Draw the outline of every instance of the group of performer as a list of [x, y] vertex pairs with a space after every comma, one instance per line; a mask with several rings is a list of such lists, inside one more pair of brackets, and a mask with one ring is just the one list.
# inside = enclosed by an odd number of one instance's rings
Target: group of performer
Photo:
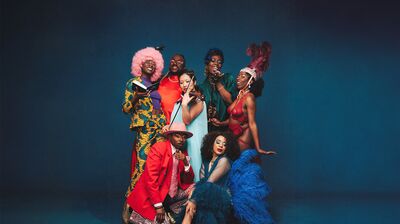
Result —
[[176, 54], [171, 57], [167, 74], [163, 75], [164, 61], [160, 48], [147, 47], [136, 52], [132, 60], [131, 73], [133, 77], [126, 83], [125, 98], [122, 108], [123, 112], [130, 115], [131, 120], [130, 129], [136, 132], [132, 153], [131, 174], [122, 216], [124, 223], [274, 223], [267, 209], [266, 198], [271, 191], [263, 178], [259, 155], [263, 154], [270, 155], [276, 152], [264, 150], [260, 144], [257, 123], [255, 118], [256, 108], [256, 97], [261, 95], [264, 84], [262, 76], [269, 66], [271, 47], [269, 43], [264, 42], [259, 45], [251, 44], [246, 52], [251, 58], [251, 62], [239, 72], [236, 78], [230, 74], [222, 72], [225, 54], [219, 49], [213, 48], [208, 51], [204, 59], [204, 71], [206, 79], [198, 85], [195, 72], [186, 68], [185, 57], [181, 54]]

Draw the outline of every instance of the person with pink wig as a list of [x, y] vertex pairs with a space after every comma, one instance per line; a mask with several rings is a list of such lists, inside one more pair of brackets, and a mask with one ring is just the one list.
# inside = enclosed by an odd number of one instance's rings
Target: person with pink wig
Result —
[[[132, 153], [130, 183], [125, 197], [128, 197], [142, 174], [150, 147], [155, 143], [165, 139], [161, 134], [162, 127], [166, 125], [166, 118], [161, 108], [161, 98], [159, 92], [153, 88], [153, 84], [161, 77], [164, 65], [164, 61], [161, 53], [153, 47], [147, 47], [136, 52], [132, 60], [131, 73], [134, 77], [129, 80], [126, 84], [125, 93], [125, 98], [122, 107], [122, 111], [131, 117], [130, 129], [136, 132], [136, 136]], [[127, 223], [129, 208], [125, 204], [123, 214], [123, 218]]]

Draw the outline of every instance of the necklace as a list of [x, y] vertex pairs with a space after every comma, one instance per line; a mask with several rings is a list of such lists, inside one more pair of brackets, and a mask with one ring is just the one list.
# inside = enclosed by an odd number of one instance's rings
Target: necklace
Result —
[[239, 100], [245, 95], [249, 92], [251, 91], [249, 89], [243, 90], [244, 89], [240, 90], [238, 95], [237, 98]]
[[249, 92], [251, 91], [249, 89], [243, 90], [244, 89], [240, 90], [238, 95], [236, 99], [233, 104], [233, 107], [231, 108], [235, 108], [236, 106], [239, 102], [242, 97], [243, 99], [243, 95], [244, 96]]

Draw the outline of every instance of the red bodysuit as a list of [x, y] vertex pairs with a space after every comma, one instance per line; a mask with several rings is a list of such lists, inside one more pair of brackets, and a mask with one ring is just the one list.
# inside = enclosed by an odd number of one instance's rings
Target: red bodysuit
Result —
[[[236, 137], [238, 137], [242, 134], [244, 130], [243, 130], [242, 126], [248, 123], [248, 118], [247, 114], [244, 113], [243, 108], [244, 98], [245, 100], [248, 93], [247, 93], [232, 107], [228, 107], [227, 111], [230, 115], [231, 118], [239, 122], [240, 123], [235, 123], [229, 122], [229, 128], [233, 133]], [[243, 129], [247, 129], [247, 126], [246, 128]]]

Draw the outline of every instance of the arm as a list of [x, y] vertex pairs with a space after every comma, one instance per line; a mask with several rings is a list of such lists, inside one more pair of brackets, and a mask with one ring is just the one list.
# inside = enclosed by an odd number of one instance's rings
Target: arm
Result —
[[204, 179], [205, 173], [205, 169], [204, 171], [205, 167], [204, 169], [204, 163], [202, 163], [199, 176], [201, 180], [203, 177]]
[[175, 158], [183, 162], [184, 167], [180, 172], [180, 178], [183, 190], [184, 189], [186, 189], [188, 184], [189, 185], [193, 183], [194, 175], [194, 173], [192, 167], [191, 167], [186, 154], [179, 150], [177, 150], [175, 154], [174, 153]]
[[229, 118], [224, 121], [220, 121], [216, 118], [211, 118], [210, 120], [214, 126], [219, 127], [224, 126], [228, 126], [229, 122]]
[[223, 76], [227, 77], [225, 79], [225, 84], [224, 86], [221, 82], [217, 82], [216, 84], [216, 88], [222, 97], [224, 101], [227, 105], [229, 105], [233, 102], [237, 95], [236, 80], [235, 78], [228, 73], [227, 73]]
[[225, 86], [220, 82], [216, 83], [216, 88], [219, 93], [226, 104], [230, 105], [233, 101], [232, 100], [232, 96], [230, 92], [226, 89], [225, 90]]
[[134, 109], [135, 109], [134, 106], [139, 100], [141, 98], [149, 94], [147, 93], [149, 92], [143, 92], [145, 93], [133, 91], [132, 88], [132, 81], [135, 79], [130, 79], [127, 83], [125, 89], [125, 95], [124, 102], [122, 105], [122, 111], [125, 113], [133, 113]]
[[214, 183], [218, 181], [218, 180], [226, 175], [231, 168], [231, 166], [229, 161], [227, 158], [223, 157], [218, 162], [218, 163], [216, 167], [209, 177], [207, 181], [210, 182]]
[[257, 125], [255, 120], [256, 106], [255, 97], [253, 94], [249, 94], [247, 98], [246, 99], [245, 104], [247, 108], [247, 111], [249, 123], [249, 127], [254, 143], [254, 145], [257, 151], [262, 154], [274, 154], [274, 152], [270, 151], [266, 151], [262, 149], [259, 142], [259, 138]]
[[189, 125], [201, 112], [203, 109], [203, 103], [201, 102], [196, 102], [189, 110], [188, 104], [190, 101], [194, 96], [190, 97], [188, 93], [188, 92], [184, 94], [182, 101], [182, 119], [185, 124], [185, 125]]
[[122, 105], [122, 110], [123, 112], [128, 114], [129, 113], [133, 113], [134, 107], [138, 99], [138, 97], [133, 93], [131, 87], [132, 89], [132, 79], [128, 81], [125, 88], [125, 96], [124, 101]]

